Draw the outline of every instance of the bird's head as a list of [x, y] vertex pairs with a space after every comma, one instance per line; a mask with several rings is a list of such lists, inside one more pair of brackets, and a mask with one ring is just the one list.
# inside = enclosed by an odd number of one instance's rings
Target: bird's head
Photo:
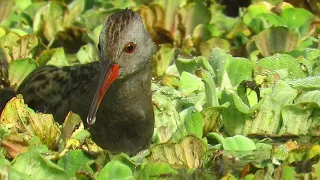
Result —
[[96, 117], [96, 113], [103, 98], [107, 90], [114, 80], [118, 78], [124, 78], [136, 72], [145, 67], [146, 64], [150, 63], [152, 55], [155, 50], [155, 46], [148, 33], [145, 29], [139, 14], [129, 9], [125, 9], [112, 14], [104, 23], [100, 34], [98, 47], [101, 69], [102, 71], [99, 83], [93, 100], [90, 109], [87, 119], [88, 124], [94, 124]]

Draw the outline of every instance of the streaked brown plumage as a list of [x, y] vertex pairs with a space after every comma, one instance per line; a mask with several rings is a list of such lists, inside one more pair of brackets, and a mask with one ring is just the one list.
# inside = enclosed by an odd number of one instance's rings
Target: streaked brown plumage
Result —
[[[110, 67], [115, 65], [121, 68], [117, 80], [114, 81], [108, 89], [101, 103], [96, 115], [97, 119], [96, 124], [90, 127], [93, 138], [101, 146], [113, 152], [124, 152], [133, 154], [145, 148], [149, 145], [154, 126], [154, 119], [151, 98], [152, 55], [155, 49], [154, 44], [145, 30], [139, 14], [127, 9], [118, 12], [110, 16], [103, 26], [99, 40], [100, 62], [95, 62], [84, 65], [71, 66], [59, 68], [52, 66], [46, 66], [37, 70], [28, 76], [18, 89], [18, 93], [23, 94], [25, 101], [28, 105], [36, 110], [53, 114], [57, 121], [62, 122], [69, 111], [73, 111], [79, 114], [84, 121], [87, 118], [92, 101], [91, 115], [88, 120], [96, 119], [94, 109], [100, 105], [92, 99], [97, 99], [101, 96], [99, 89], [103, 86], [110, 73]], [[134, 46], [133, 52], [126, 49], [128, 43]]]

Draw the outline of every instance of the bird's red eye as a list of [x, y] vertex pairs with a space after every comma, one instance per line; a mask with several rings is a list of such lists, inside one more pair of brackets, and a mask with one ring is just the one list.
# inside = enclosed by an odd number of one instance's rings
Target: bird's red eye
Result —
[[136, 45], [132, 42], [130, 42], [126, 44], [124, 48], [124, 51], [127, 53], [133, 53], [135, 51]]

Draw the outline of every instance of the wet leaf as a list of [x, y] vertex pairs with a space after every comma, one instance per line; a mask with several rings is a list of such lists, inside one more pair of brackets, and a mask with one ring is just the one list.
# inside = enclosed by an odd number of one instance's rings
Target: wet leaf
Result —
[[104, 180], [121, 179], [131, 179], [133, 178], [133, 174], [131, 168], [121, 162], [117, 161], [111, 161], [100, 171], [97, 177], [97, 180]]
[[223, 88], [230, 88], [238, 85], [244, 80], [249, 80], [252, 78], [252, 74], [253, 68], [250, 61], [248, 59], [242, 58], [235, 58], [230, 55], [226, 53], [221, 49], [217, 48], [216, 48], [214, 49], [213, 49], [211, 58], [209, 60], [211, 66], [215, 68], [215, 72], [216, 76], [215, 80], [217, 85], [222, 87]]
[[[254, 43], [254, 45], [248, 43], [247, 50], [250, 53], [258, 49], [261, 53], [264, 56], [268, 56], [272, 55], [276, 53], [280, 53], [289, 52], [293, 50], [296, 46], [298, 42], [298, 39], [299, 35], [296, 31], [292, 30], [290, 30], [285, 27], [280, 26], [276, 27], [272, 27], [264, 30], [260, 32], [260, 33], [253, 37], [253, 41], [250, 43]], [[251, 46], [256, 46], [256, 49], [255, 47]]]
[[33, 151], [28, 151], [26, 152], [21, 154], [15, 158], [12, 162], [12, 167], [19, 172], [27, 174], [28, 176], [32, 176], [32, 179], [53, 179], [51, 180], [60, 179], [68, 179], [67, 174], [64, 170], [41, 155], [37, 152]]
[[149, 158], [150, 160], [160, 162], [166, 162], [173, 165], [179, 165], [184, 166], [190, 168], [196, 168], [202, 165], [202, 157], [203, 157], [206, 150], [205, 145], [201, 140], [193, 136], [187, 136], [179, 142], [177, 143], [169, 143], [161, 145], [157, 145], [152, 148], [151, 149], [151, 154]]
[[284, 21], [286, 25], [290, 28], [299, 28], [304, 25], [307, 24], [312, 23], [310, 22], [314, 19], [314, 15], [310, 12], [304, 9], [300, 8], [286, 8], [288, 9], [285, 9], [281, 12], [280, 16]]
[[67, 173], [68, 174], [68, 178], [72, 178], [75, 177], [77, 172], [87, 172], [91, 174], [93, 174], [93, 170], [89, 167], [95, 162], [90, 158], [82, 151], [78, 150], [74, 150], [69, 152], [60, 158], [58, 162], [57, 161], [57, 165], [64, 169]]
[[180, 80], [180, 85], [179, 89], [181, 92], [183, 97], [184, 96], [188, 96], [192, 93], [203, 90], [204, 89], [204, 85], [200, 78], [190, 73], [186, 72], [182, 72]]
[[4, 56], [8, 64], [17, 59], [19, 59], [32, 58], [36, 56], [38, 52], [39, 52], [44, 49], [43, 45], [41, 45], [37, 37], [33, 35], [29, 35], [21, 36], [15, 33], [10, 32], [4, 36], [0, 39], [0, 45]]
[[174, 58], [175, 53], [175, 49], [169, 46], [163, 45], [157, 52], [154, 57], [155, 68], [154, 72], [157, 77], [160, 77], [164, 75], [167, 69], [172, 62]]
[[299, 103], [297, 104], [284, 106], [281, 111], [282, 117], [282, 123], [283, 123], [280, 130], [280, 134], [285, 134], [285, 133], [297, 135], [307, 135], [311, 126], [313, 122], [313, 118], [311, 118], [312, 114], [314, 111], [318, 111], [320, 110], [319, 105], [317, 105], [313, 103]]
[[256, 66], [256, 68], [257, 68], [261, 67], [272, 71], [278, 74], [279, 74], [280, 78], [283, 79], [293, 79], [306, 77], [306, 75], [301, 69], [300, 63], [294, 58], [292, 56], [285, 54], [275, 54], [277, 55], [270, 56], [259, 60]]
[[168, 141], [177, 130], [178, 127], [181, 123], [181, 121], [178, 113], [176, 109], [171, 100], [167, 97], [163, 95], [159, 94], [154, 94], [152, 99], [153, 99], [155, 119], [155, 123], [154, 138], [153, 136], [154, 142], [164, 142]]
[[70, 24], [64, 24], [64, 14], [66, 10], [67, 12], [67, 7], [66, 7], [61, 4], [57, 2], [49, 2], [48, 4], [40, 8], [37, 12], [34, 19], [33, 24], [33, 31], [38, 35], [42, 35], [49, 42], [53, 40], [56, 33], [64, 30], [64, 27], [66, 27], [71, 24], [68, 22]]
[[14, 61], [9, 64], [8, 74], [10, 83], [10, 86], [17, 90], [19, 86], [28, 75], [38, 67], [38, 66], [34, 59], [20, 59]]
[[76, 55], [77, 55], [77, 59], [79, 60], [80, 64], [85, 64], [96, 61], [99, 59], [98, 56], [97, 48], [93, 45], [92, 44], [89, 44], [82, 46], [79, 51], [78, 51]]
[[165, 177], [169, 177], [169, 178], [177, 174], [178, 174], [177, 170], [173, 168], [168, 164], [167, 163], [155, 162], [150, 162], [146, 164], [143, 167], [140, 178], [143, 179], [147, 179], [145, 180], [158, 178]]
[[42, 142], [48, 146], [48, 147], [52, 148], [56, 147], [58, 139], [60, 135], [60, 131], [57, 125], [53, 119], [53, 116], [48, 114], [40, 114], [42, 113], [37, 114], [31, 109], [27, 107], [24, 103], [22, 96], [18, 96], [10, 100], [7, 104], [2, 113], [0, 118], [0, 122], [3, 124], [12, 125], [11, 132], [17, 132], [21, 133], [22, 132], [27, 135], [35, 136], [39, 136]]

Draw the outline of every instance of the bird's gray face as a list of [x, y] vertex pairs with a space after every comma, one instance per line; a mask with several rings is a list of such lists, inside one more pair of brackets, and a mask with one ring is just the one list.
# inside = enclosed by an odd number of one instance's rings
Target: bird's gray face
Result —
[[155, 46], [146, 30], [145, 29], [140, 16], [131, 10], [126, 9], [118, 12], [110, 16], [103, 26], [100, 34], [99, 43], [99, 53], [102, 72], [98, 87], [91, 106], [87, 120], [88, 124], [93, 124], [95, 121], [95, 115], [106, 91], [113, 81], [118, 78], [123, 78], [140, 70], [144, 69], [146, 65], [150, 64], [152, 55], [155, 50]]
[[155, 46], [148, 33], [145, 29], [140, 16], [136, 13], [130, 10], [126, 9], [110, 16], [104, 24], [101, 32], [99, 41], [100, 53], [100, 61], [103, 69], [104, 64], [113, 64], [118, 65], [120, 69], [119, 73], [118, 78], [123, 78], [139, 70], [144, 67], [144, 64], [151, 62], [151, 56], [155, 50]]

